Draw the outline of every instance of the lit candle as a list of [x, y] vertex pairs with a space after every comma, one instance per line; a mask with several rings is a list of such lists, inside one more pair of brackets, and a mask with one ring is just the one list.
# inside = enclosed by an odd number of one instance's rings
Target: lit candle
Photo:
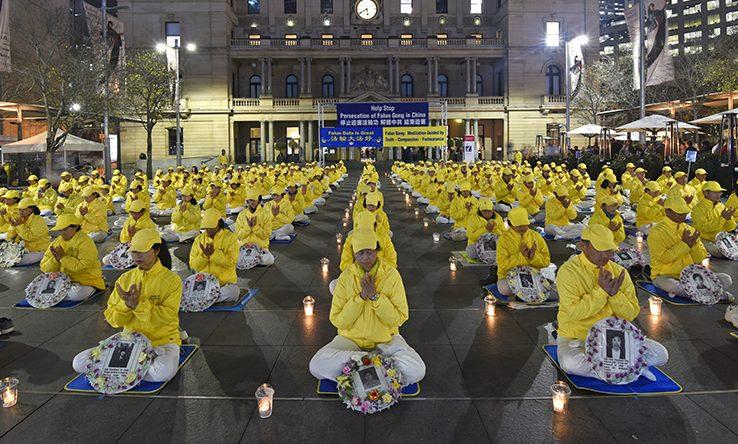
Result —
[[419, 215], [419, 209], [416, 208], [414, 211], [414, 215], [417, 216]]
[[440, 241], [440, 237], [441, 237], [440, 233], [433, 233], [433, 235], [432, 235], [434, 243], [438, 243]]
[[495, 297], [491, 295], [487, 295], [484, 299], [485, 307], [485, 314], [490, 317], [494, 317], [495, 315], [496, 298]]
[[649, 304], [650, 314], [653, 316], [661, 316], [662, 310], [662, 304], [663, 302], [661, 298], [655, 296], [651, 296], [650, 298], [649, 296]]
[[702, 262], [702, 266], [709, 268], [710, 266], [710, 260], [709, 258], [705, 258]]
[[643, 233], [641, 231], [637, 231], [636, 235], [636, 239], [639, 244], [641, 244], [643, 241]]
[[12, 407], [17, 404], [18, 398], [18, 386], [19, 382], [17, 378], [8, 377], [0, 380], [0, 391], [2, 399], [2, 404], [4, 408], [8, 408]]
[[322, 272], [324, 273], [328, 273], [329, 269], [329, 259], [325, 257], [324, 257], [320, 260]]
[[305, 316], [312, 316], [314, 311], [314, 309], [315, 299], [311, 296], [307, 295], [303, 300], [304, 312]]
[[274, 389], [268, 384], [264, 383], [256, 390], [255, 395], [257, 402], [259, 413], [262, 419], [268, 418], [272, 415], [273, 401]]
[[341, 233], [337, 233], [336, 236], [336, 241], [338, 245], [342, 245], [341, 244], [343, 240], [343, 234]]
[[457, 269], [457, 262], [458, 262], [455, 256], [451, 256], [449, 259], [449, 267], [451, 271], [456, 271]]
[[429, 226], [429, 220], [428, 218], [424, 218], [423, 220], [423, 224], [425, 228], [428, 228]]
[[551, 387], [553, 406], [554, 412], [559, 413], [565, 412], [570, 394], [571, 394], [571, 390], [566, 383], [562, 381], [558, 381], [558, 382], [552, 385]]

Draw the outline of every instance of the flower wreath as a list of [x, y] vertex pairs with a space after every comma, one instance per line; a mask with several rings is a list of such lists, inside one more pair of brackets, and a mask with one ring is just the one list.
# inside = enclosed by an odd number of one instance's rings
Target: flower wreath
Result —
[[[201, 312], [213, 305], [220, 294], [220, 285], [218, 280], [215, 276], [205, 273], [195, 273], [186, 278], [183, 283], [183, 291], [180, 306], [180, 310], [186, 312]], [[207, 290], [209, 286], [209, 291], [205, 292], [199, 291], [195, 292], [195, 285], [204, 281]]]
[[[640, 250], [634, 248], [626, 247], [622, 247], [617, 251], [613, 257], [613, 262], [617, 263], [626, 269], [630, 269], [634, 266], [640, 266], [642, 267], [648, 264], [644, 255]], [[627, 259], [620, 256], [622, 255], [627, 255]]]
[[[51, 307], [62, 301], [67, 295], [72, 285], [70, 279], [66, 274], [59, 272], [53, 272], [49, 273], [44, 273], [40, 274], [29, 283], [25, 290], [26, 299], [30, 305], [36, 308], [43, 309]], [[44, 291], [47, 287], [45, 282], [56, 281], [54, 291], [50, 293]]]
[[[518, 266], [510, 270], [507, 274], [507, 281], [510, 288], [515, 297], [528, 303], [533, 304], [539, 304], [546, 301], [552, 288], [551, 282], [544, 278], [540, 271], [529, 266]], [[520, 274], [527, 274], [531, 276], [533, 282], [534, 288], [524, 287], [520, 281]]]
[[475, 248], [479, 259], [484, 263], [490, 265], [496, 265], [496, 254], [497, 236], [491, 233], [485, 233], [480, 236], [475, 244]]
[[117, 270], [124, 270], [129, 268], [133, 266], [134, 264], [133, 260], [129, 253], [130, 243], [122, 243], [118, 245], [109, 253], [108, 258], [110, 266]]
[[250, 246], [244, 245], [240, 247], [238, 259], [237, 264], [237, 269], [242, 270], [247, 270], [251, 269], [255, 267], [260, 263], [263, 253], [261, 249], [255, 246]]
[[[680, 274], [680, 283], [689, 297], [696, 302], [707, 305], [713, 305], [720, 301], [725, 291], [717, 275], [709, 269], [699, 264], [691, 264], [684, 268]], [[695, 278], [696, 275], [700, 275], [702, 283], [698, 284]]]
[[[599, 321], [592, 326], [585, 342], [585, 350], [587, 362], [591, 365], [594, 372], [599, 378], [609, 384], [618, 385], [623, 385], [637, 380], [648, 366], [645, 354], [646, 348], [644, 344], [645, 337], [637, 327], [626, 320], [615, 317], [610, 317]], [[631, 344], [622, 344], [622, 347], [630, 347], [631, 358], [627, 370], [612, 371], [607, 368], [605, 359], [612, 359], [605, 357], [606, 347], [606, 340], [605, 330], [620, 330], [625, 332], [626, 342], [632, 338]]]
[[[344, 364], [341, 374], [337, 378], [337, 387], [339, 396], [348, 408], [366, 414], [373, 414], [389, 408], [397, 402], [401, 395], [401, 374], [395, 368], [392, 360], [375, 353], [369, 353], [364, 355], [357, 354]], [[355, 391], [353, 384], [355, 372], [361, 367], [373, 365], [382, 369], [389, 391], [373, 390], [366, 393], [366, 398], [362, 399]]]
[[6, 242], [0, 242], [0, 268], [10, 268], [19, 263], [26, 250], [24, 241], [14, 242], [4, 241]]
[[[721, 253], [726, 257], [734, 261], [738, 260], [738, 238], [735, 234], [727, 232], [721, 232], [716, 235], [715, 243]], [[726, 245], [730, 243], [730, 247]]]
[[[85, 374], [92, 387], [101, 394], [115, 394], [127, 391], [139, 384], [148, 371], [156, 354], [148, 338], [143, 334], [124, 330], [100, 342], [98, 346], [89, 351], [89, 362], [86, 368]], [[104, 376], [104, 360], [107, 350], [114, 349], [120, 341], [131, 342], [144, 345], [133, 368], [126, 375]]]

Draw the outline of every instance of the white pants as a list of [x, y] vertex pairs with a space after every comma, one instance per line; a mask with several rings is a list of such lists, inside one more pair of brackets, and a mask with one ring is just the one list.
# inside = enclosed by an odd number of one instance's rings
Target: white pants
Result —
[[576, 238], [581, 237], [582, 232], [585, 227], [582, 223], [571, 223], [565, 226], [559, 226], [551, 224], [545, 224], [545, 233], [556, 237], [557, 238], [570, 240]]
[[470, 258], [475, 259], [479, 259], [476, 248], [476, 244], [468, 244], [465, 251]]
[[306, 223], [310, 222], [310, 218], [305, 214], [299, 214], [298, 216], [297, 214], [293, 220], [293, 223]]
[[534, 215], [533, 218], [535, 223], [544, 223], [545, 221], [546, 215], [545, 211], [540, 211]]
[[[362, 349], [348, 338], [337, 335], [331, 342], [319, 350], [310, 361], [309, 368], [312, 375], [318, 379], [329, 379], [335, 381], [340, 374], [345, 363], [358, 353], [362, 353]], [[392, 336], [392, 340], [388, 343], [376, 345], [383, 356], [392, 358], [396, 369], [400, 372], [402, 385], [406, 386], [422, 380], [425, 375], [426, 367], [420, 356], [406, 342], [399, 334]]]
[[294, 226], [291, 224], [285, 224], [277, 229], [273, 230], [271, 234], [272, 239], [277, 237], [284, 236], [288, 236], [294, 233], [295, 231]]
[[82, 301], [88, 299], [96, 290], [96, 288], [89, 286], [84, 286], [77, 284], [73, 284], [67, 294], [64, 300], [71, 301]]
[[20, 260], [16, 265], [29, 265], [39, 263], [43, 258], [45, 252], [29, 252], [23, 254]]
[[416, 198], [420, 198], [422, 196], [420, 192], [416, 191], [414, 191], [411, 193], [412, 197]]
[[98, 232], [94, 232], [88, 233], [88, 236], [96, 243], [100, 243], [104, 241], [107, 237], [109, 233], [102, 231], [96, 231]]
[[308, 207], [307, 205], [303, 211], [305, 214], [313, 214], [317, 212], [318, 210], [316, 206], [314, 205], [309, 205]]
[[169, 216], [173, 213], [173, 209], [172, 208], [166, 209], [159, 209], [155, 207], [151, 209], [151, 215], [154, 216]]
[[259, 265], [264, 266], [269, 266], [273, 264], [274, 264], [275, 260], [274, 256], [271, 252], [267, 251], [263, 251]]
[[179, 232], [175, 231], [170, 228], [165, 228], [167, 229], [162, 230], [160, 234], [163, 239], [167, 242], [173, 243], [176, 242], [184, 242], [195, 238], [200, 234], [200, 230], [193, 230], [185, 232]]
[[[177, 344], [170, 343], [154, 347], [154, 351], [156, 355], [148, 371], [144, 376], [143, 380], [150, 382], [163, 382], [168, 381], [174, 377], [178, 371], [180, 348]], [[73, 368], [78, 373], [85, 373], [87, 366], [90, 362], [89, 354], [92, 349], [88, 349], [75, 356], [73, 360]]]
[[221, 286], [219, 295], [215, 302], [215, 303], [226, 302], [234, 302], [239, 299], [240, 291], [239, 287], [235, 284], [226, 284]]
[[240, 213], [242, 210], [243, 212], [243, 206], [240, 206], [236, 207], [228, 207], [226, 211], [227, 216], [228, 215], [232, 215]]
[[593, 208], [595, 204], [595, 200], [585, 200], [575, 205], [577, 211], [581, 212], [585, 210], [588, 210]]
[[423, 211], [427, 214], [432, 214], [439, 213], [440, 210], [439, 209], [437, 206], [429, 205]]
[[44, 210], [40, 210], [40, 216], [44, 217], [45, 216], [49, 216], [54, 214], [52, 209], [42, 209]]
[[118, 203], [125, 202], [125, 197], [123, 196], [115, 196], [112, 198], [112, 202], [114, 203]]
[[717, 258], [724, 259], [726, 258], [714, 242], [705, 240], [702, 240], [702, 242], [710, 256]]
[[503, 202], [498, 202], [494, 207], [495, 210], [499, 212], [509, 212], [512, 208], [510, 205]]
[[0, 236], [0, 240], [2, 241], [6, 241], [7, 239], [7, 233], [1, 233]]
[[[513, 296], [513, 292], [509, 285], [507, 278], [497, 280], [497, 288], [500, 293], [506, 296]], [[554, 287], [548, 294], [546, 301], [549, 302], [554, 301], [558, 301], [558, 292]]]
[[650, 231], [650, 229], [656, 224], [654, 223], [651, 223], [637, 227], [637, 231], [639, 231], [643, 233], [644, 235], [648, 235]]
[[313, 201], [313, 205], [318, 206], [320, 206], [325, 205], [326, 201], [323, 197], [318, 197]]
[[453, 241], [466, 241], [468, 240], [467, 233], [465, 228], [460, 228], [451, 231], [450, 236]]
[[[557, 339], [557, 353], [560, 366], [563, 371], [568, 374], [573, 375], [597, 378], [589, 362], [588, 363], [583, 340], [568, 338], [559, 335]], [[646, 338], [644, 344], [646, 348], [645, 357], [649, 365], [656, 366], [664, 365], [668, 360], [668, 352], [663, 345], [651, 339]]]
[[631, 224], [635, 223], [636, 219], [636, 213], [632, 210], [627, 210], [623, 211], [620, 211], [621, 216], [624, 222], [627, 223]]
[[[663, 276], [659, 276], [653, 279], [653, 284], [658, 288], [668, 293], [683, 297], [689, 298], [689, 297], [676, 276], [669, 276], [665, 275]], [[720, 281], [722, 288], [726, 291], [732, 284], [732, 279], [728, 274], [722, 273], [716, 273]]]
[[451, 224], [455, 223], [455, 220], [452, 218], [440, 215], [436, 218], [436, 223], [439, 224]]
[[420, 204], [429, 204], [429, 199], [425, 197], [421, 197], [417, 199], [417, 202]]

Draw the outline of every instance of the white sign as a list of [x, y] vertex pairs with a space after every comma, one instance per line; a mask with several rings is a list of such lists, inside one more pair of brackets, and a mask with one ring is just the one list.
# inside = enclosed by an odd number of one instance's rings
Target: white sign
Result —
[[469, 162], [474, 162], [477, 157], [477, 152], [475, 136], [473, 135], [464, 135], [464, 148], [463, 161], [468, 163]]

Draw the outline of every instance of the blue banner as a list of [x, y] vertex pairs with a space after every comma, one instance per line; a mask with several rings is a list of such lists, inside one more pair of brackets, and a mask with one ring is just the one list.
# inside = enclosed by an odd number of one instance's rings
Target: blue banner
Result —
[[402, 126], [429, 126], [429, 107], [428, 102], [400, 102], [398, 103], [337, 103], [337, 118], [339, 127], [364, 127], [378, 126], [382, 127], [389, 126], [395, 127]]
[[336, 127], [334, 128], [320, 128], [320, 146], [326, 148], [368, 147], [377, 148], [382, 148], [383, 136], [382, 127]]

